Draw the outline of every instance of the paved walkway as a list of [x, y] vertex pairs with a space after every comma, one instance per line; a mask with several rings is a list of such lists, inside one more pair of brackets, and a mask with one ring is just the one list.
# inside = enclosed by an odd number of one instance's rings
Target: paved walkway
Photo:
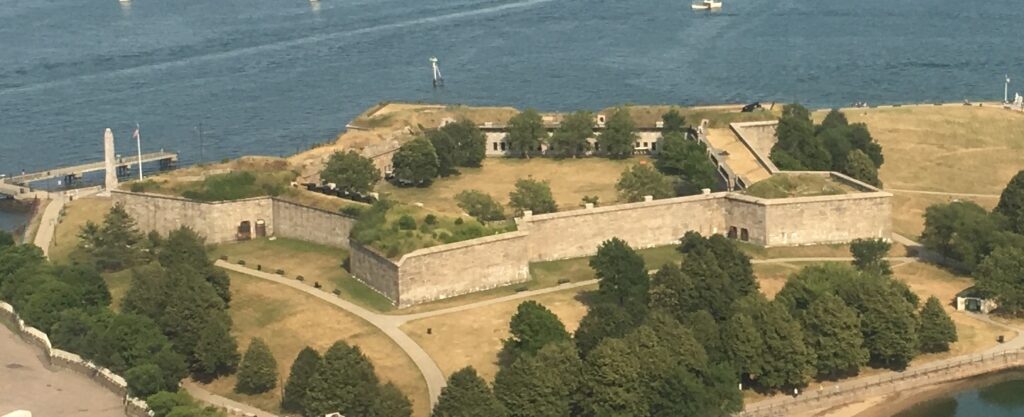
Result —
[[226, 410], [229, 414], [256, 417], [279, 417], [274, 414], [209, 392], [193, 381], [187, 379], [182, 382], [182, 387], [194, 398], [200, 401]]
[[35, 236], [33, 243], [42, 250], [44, 256], [47, 256], [55, 233], [56, 226], [60, 220], [60, 216], [66, 203], [72, 199], [90, 196], [100, 192], [100, 187], [93, 187], [81, 189], [49, 193], [50, 202], [46, 206], [41, 216], [38, 229]]
[[38, 347], [26, 343], [7, 327], [0, 323], [0, 415], [21, 409], [32, 412], [34, 416], [101, 417], [125, 417], [123, 399], [86, 376], [68, 369], [48, 366]]
[[215, 265], [222, 268], [278, 283], [306, 293], [336, 306], [365, 320], [376, 327], [392, 340], [409, 356], [419, 369], [425, 380], [427, 385], [432, 408], [436, 403], [442, 389], [446, 384], [445, 376], [436, 363], [421, 347], [398, 327], [406, 321], [399, 320], [400, 316], [392, 316], [376, 313], [322, 290], [314, 288], [299, 281], [260, 271], [218, 260]]
[[[446, 385], [446, 378], [434, 360], [412, 339], [399, 328], [407, 322], [471, 310], [496, 304], [594, 285], [598, 283], [597, 279], [566, 284], [535, 290], [523, 292], [453, 307], [411, 314], [386, 314], [374, 312], [322, 290], [317, 289], [297, 280], [284, 278], [280, 276], [219, 260], [214, 264], [221, 268], [281, 284], [306, 293], [336, 306], [365, 320], [376, 327], [397, 344], [414, 362], [426, 381], [431, 402], [431, 408], [435, 404], [442, 388]], [[754, 259], [751, 263], [762, 264], [800, 262], [843, 262], [853, 260], [847, 257], [809, 257], [807, 258]], [[916, 261], [916, 258], [899, 257], [887, 259], [891, 261]]]

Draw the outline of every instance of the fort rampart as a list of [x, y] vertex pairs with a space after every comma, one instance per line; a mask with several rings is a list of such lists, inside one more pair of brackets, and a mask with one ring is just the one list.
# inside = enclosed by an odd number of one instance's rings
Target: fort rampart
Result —
[[10, 304], [0, 301], [0, 322], [13, 330], [19, 337], [40, 350], [51, 366], [56, 366], [66, 368], [83, 375], [89, 378], [110, 391], [116, 395], [124, 398], [125, 414], [131, 417], [150, 417], [149, 406], [142, 400], [129, 396], [127, 384], [124, 378], [107, 369], [96, 365], [73, 353], [54, 348], [45, 332], [26, 325]]
[[731, 238], [765, 247], [841, 243], [860, 238], [891, 238], [891, 195], [841, 174], [821, 172], [803, 174], [826, 175], [861, 192], [838, 195], [768, 199], [726, 192], [648, 201], [538, 215], [526, 215], [516, 219], [518, 231], [418, 250], [393, 260], [353, 242], [350, 260], [353, 275], [403, 307], [529, 280], [528, 263], [589, 256], [593, 255], [601, 243], [612, 238], [621, 238], [637, 249], [673, 244], [688, 231], [696, 231], [704, 235], [723, 234]]
[[114, 203], [123, 203], [126, 210], [136, 221], [141, 230], [158, 232], [164, 235], [185, 225], [205, 237], [208, 243], [222, 243], [251, 237], [274, 236], [298, 239], [326, 245], [347, 248], [349, 232], [356, 220], [345, 215], [305, 206], [272, 197], [259, 197], [232, 201], [212, 202], [202, 202], [171, 196], [113, 190], [112, 195]]

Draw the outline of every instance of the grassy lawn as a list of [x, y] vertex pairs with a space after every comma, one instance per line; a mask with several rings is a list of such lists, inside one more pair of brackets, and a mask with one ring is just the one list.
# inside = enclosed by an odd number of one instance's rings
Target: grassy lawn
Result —
[[[472, 310], [471, 314], [459, 313], [437, 316], [408, 323], [401, 328], [430, 354], [444, 373], [448, 375], [468, 365], [473, 365], [483, 378], [492, 381], [498, 369], [497, 357], [502, 345], [502, 340], [508, 337], [508, 323], [519, 304], [527, 300], [515, 300]], [[541, 295], [530, 299], [540, 302], [555, 313], [570, 332], [575, 330], [586, 311], [586, 306], [576, 298], [579, 293], [589, 289], [575, 289]], [[432, 334], [427, 334], [428, 327]]]
[[959, 341], [951, 345], [950, 351], [942, 353], [922, 355], [914, 360], [916, 364], [979, 351], [989, 348], [998, 344], [995, 338], [999, 335], [1012, 336], [1011, 332], [996, 326], [971, 318], [966, 313], [954, 311], [955, 294], [973, 285], [974, 281], [970, 278], [956, 275], [933, 265], [917, 262], [894, 267], [894, 275], [908, 284], [914, 292], [920, 296], [922, 303], [930, 296], [935, 296], [940, 300], [957, 327]]
[[55, 229], [54, 238], [49, 249], [49, 258], [55, 262], [69, 262], [73, 254], [77, 249], [79, 241], [78, 236], [80, 230], [87, 222], [91, 221], [97, 224], [102, 224], [103, 218], [111, 208], [113, 201], [109, 198], [92, 196], [77, 199], [66, 204], [58, 225]]
[[947, 204], [955, 200], [972, 201], [989, 210], [993, 209], [998, 202], [998, 198], [981, 198], [931, 195], [895, 192], [892, 201], [892, 211], [893, 231], [912, 239], [918, 239], [924, 229], [924, 217], [925, 211], [929, 206], [937, 204]]
[[618, 161], [601, 158], [586, 158], [557, 160], [549, 158], [533, 158], [528, 160], [513, 158], [486, 158], [481, 168], [463, 168], [460, 175], [439, 179], [427, 188], [399, 188], [383, 181], [377, 187], [377, 191], [389, 194], [397, 200], [410, 204], [421, 203], [427, 209], [458, 216], [463, 213], [455, 200], [455, 195], [464, 190], [475, 189], [487, 193], [501, 204], [508, 205], [510, 194], [517, 179], [531, 177], [549, 182], [555, 200], [560, 210], [580, 208], [584, 196], [599, 196], [599, 204], [611, 204], [619, 200], [615, 186], [623, 170], [641, 160], [637, 158]]
[[828, 177], [808, 174], [799, 174], [797, 175], [775, 175], [751, 185], [743, 193], [756, 197], [772, 199], [777, 198], [803, 197], [845, 194], [855, 192], [853, 188], [845, 184], [835, 181]]
[[243, 259], [247, 266], [253, 268], [260, 266], [264, 271], [273, 272], [283, 270], [285, 276], [293, 278], [301, 275], [309, 286], [318, 281], [326, 292], [341, 289], [341, 297], [376, 311], [387, 311], [393, 308], [391, 302], [354, 278], [341, 267], [343, 260], [349, 256], [345, 249], [326, 246], [296, 240], [279, 238], [275, 240], [260, 239], [237, 243], [224, 243], [212, 247], [210, 254], [212, 258], [228, 257], [228, 262], [235, 263]]
[[132, 272], [130, 269], [117, 272], [109, 273], [101, 273], [110, 293], [112, 302], [110, 308], [115, 311], [120, 311], [121, 304], [130, 286], [132, 278]]
[[[336, 341], [343, 340], [350, 344], [359, 346], [373, 364], [381, 380], [394, 382], [414, 403], [414, 416], [425, 417], [429, 414], [429, 400], [425, 382], [413, 363], [398, 346], [368, 323], [312, 296], [269, 282], [239, 274], [231, 274], [232, 301], [230, 311], [233, 322], [233, 334], [238, 338], [240, 351], [244, 351], [252, 337], [264, 338], [276, 358], [281, 381], [286, 379], [293, 360], [302, 348], [309, 345], [322, 353]], [[215, 381], [205, 387], [213, 392], [273, 412], [279, 412], [280, 387], [262, 395], [251, 396], [233, 393], [236, 377], [230, 376]]]
[[[937, 106], [907, 107], [879, 109], [852, 109], [845, 112], [849, 121], [866, 123], [873, 137], [882, 145], [885, 161], [879, 172], [886, 187], [892, 188], [989, 194], [999, 194], [1011, 177], [1024, 167], [1024, 115], [995, 107]], [[820, 111], [814, 117], [819, 120], [826, 114]]]

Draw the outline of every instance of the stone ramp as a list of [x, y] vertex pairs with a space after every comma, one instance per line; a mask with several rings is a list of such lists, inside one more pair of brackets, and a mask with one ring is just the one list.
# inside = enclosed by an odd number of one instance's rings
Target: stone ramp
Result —
[[760, 163], [754, 154], [737, 136], [732, 130], [725, 128], [713, 128], [707, 130], [706, 136], [709, 143], [717, 150], [726, 152], [729, 154], [721, 158], [721, 162], [728, 166], [735, 174], [741, 177], [748, 186], [770, 177], [772, 173]]

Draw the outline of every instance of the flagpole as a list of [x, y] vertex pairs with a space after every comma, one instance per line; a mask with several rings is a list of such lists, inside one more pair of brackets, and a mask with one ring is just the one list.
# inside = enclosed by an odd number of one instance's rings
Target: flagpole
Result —
[[142, 181], [143, 179], [142, 157], [141, 146], [141, 136], [139, 124], [137, 123], [136, 131], [135, 134], [137, 142], [138, 162], [139, 176], [139, 180]]

